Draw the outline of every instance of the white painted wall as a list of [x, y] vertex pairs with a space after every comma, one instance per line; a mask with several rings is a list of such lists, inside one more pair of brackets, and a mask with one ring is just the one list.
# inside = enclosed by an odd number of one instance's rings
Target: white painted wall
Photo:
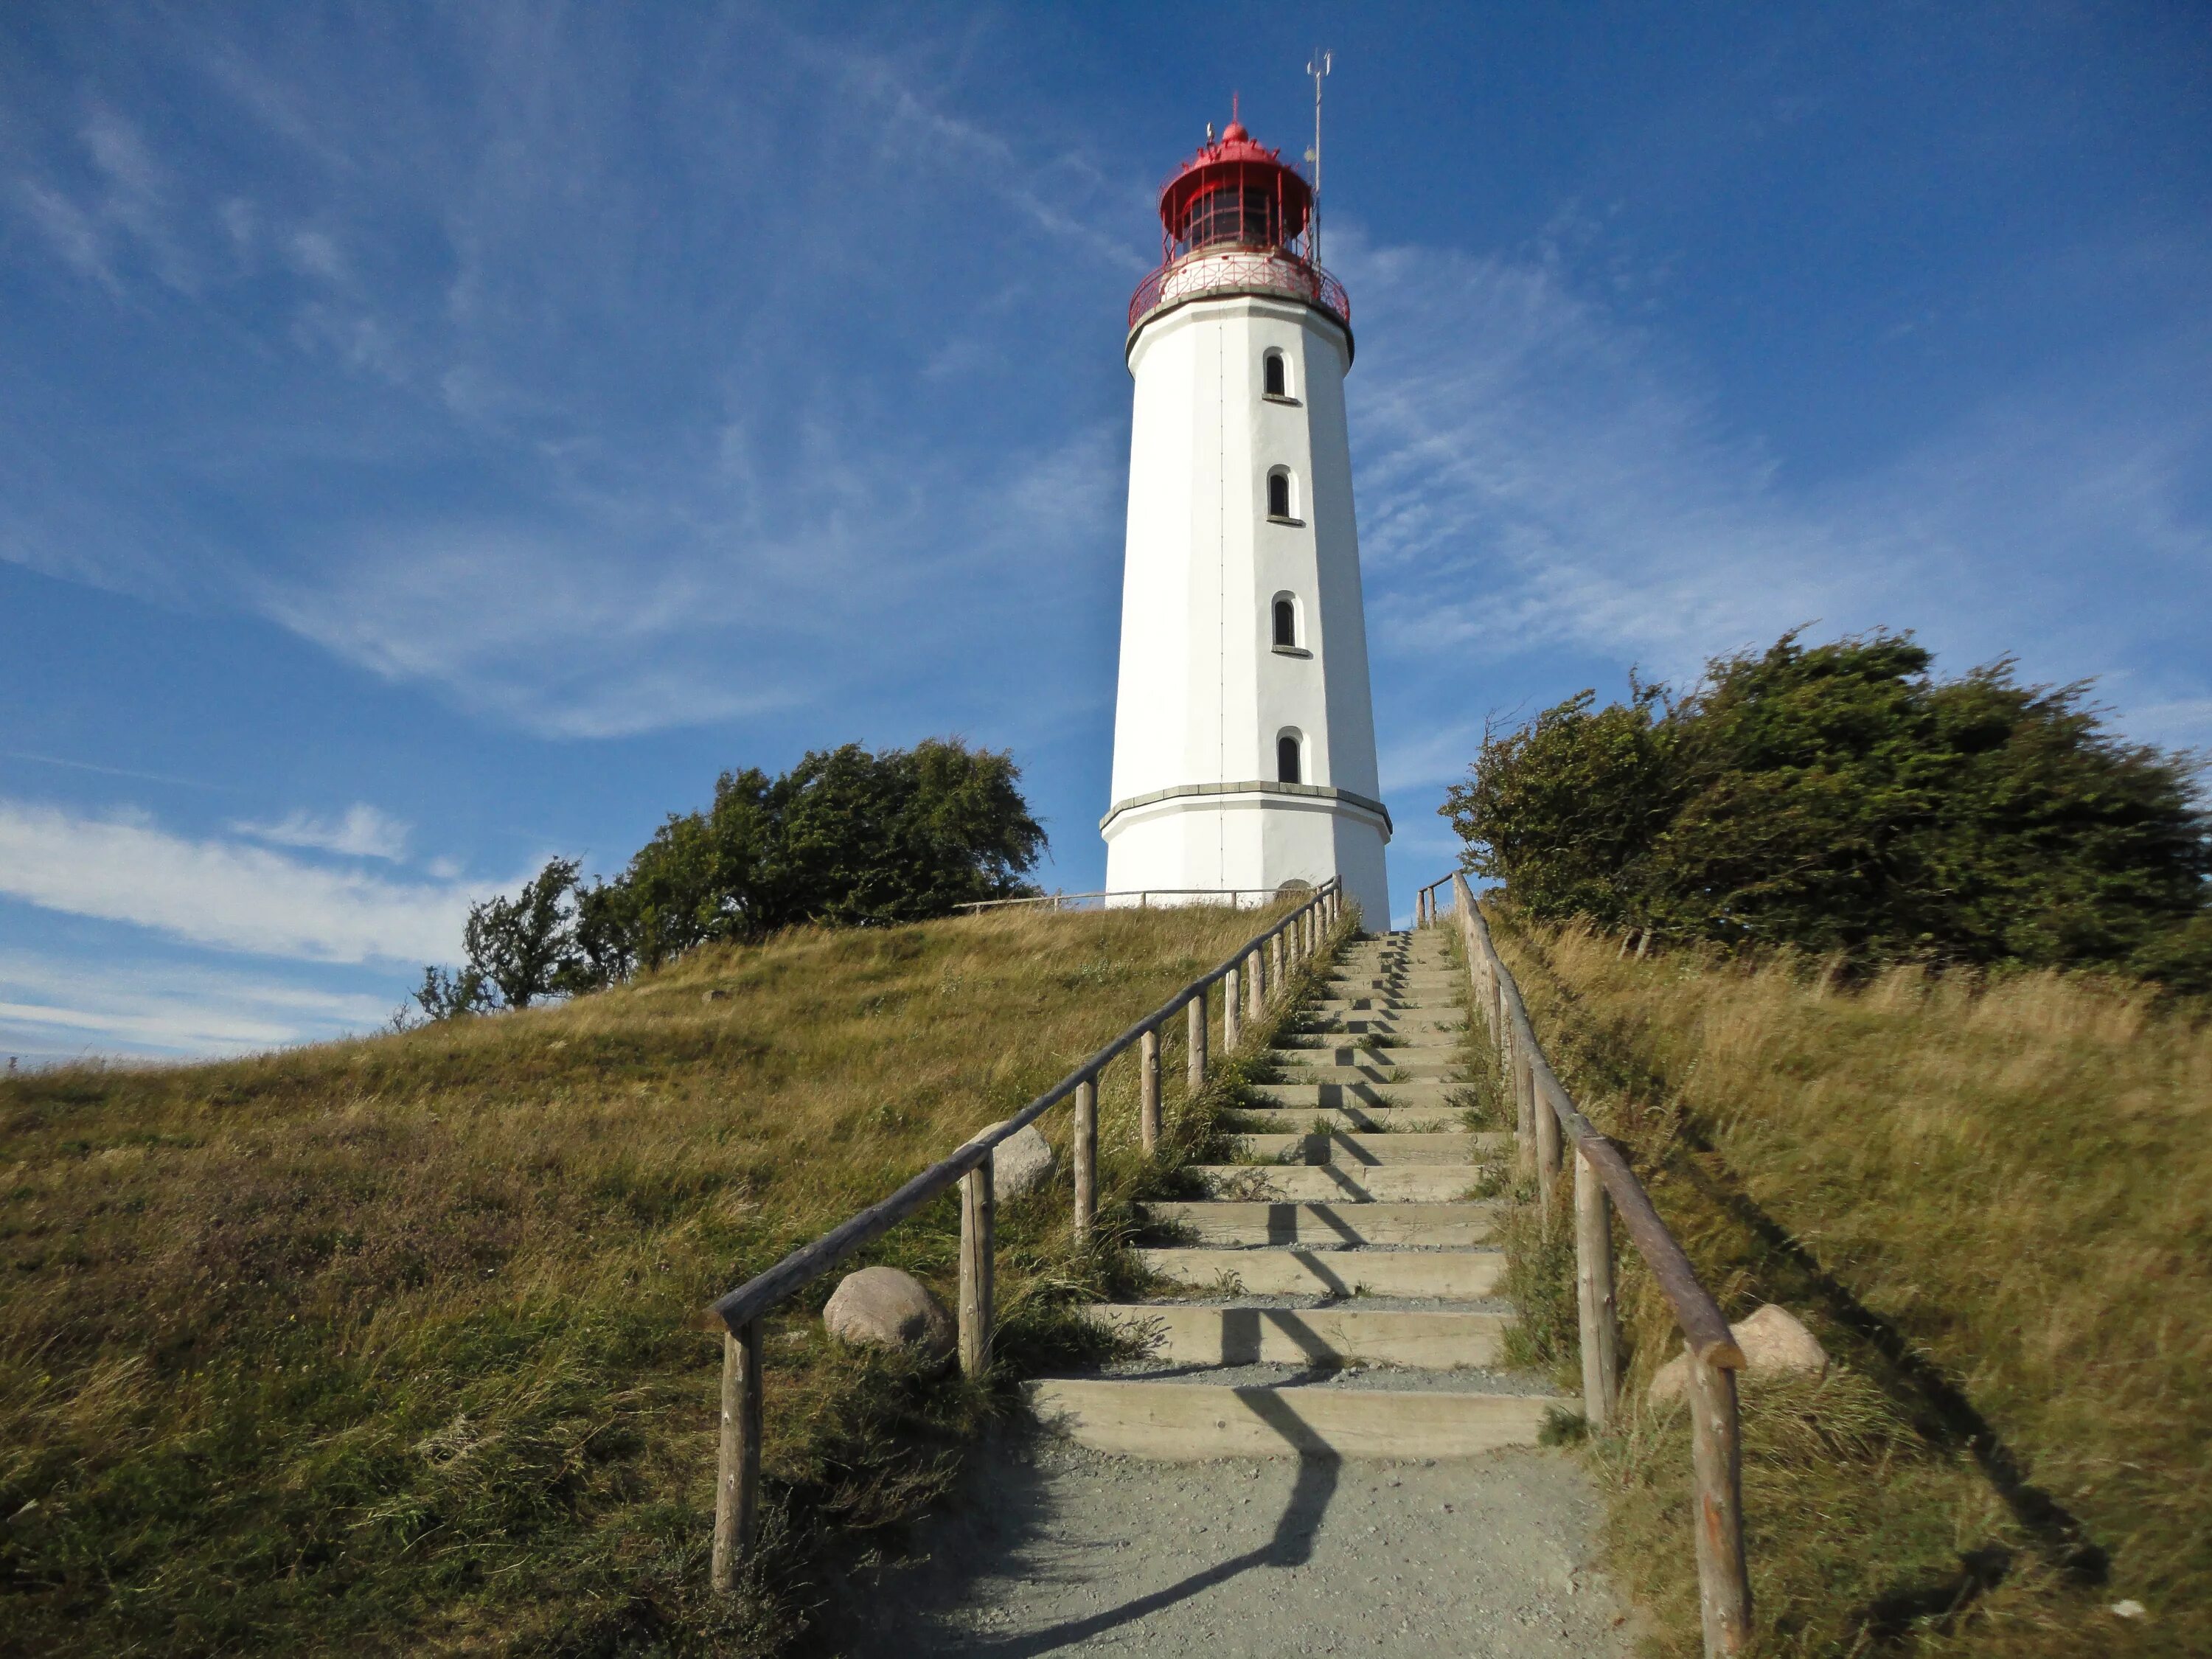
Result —
[[[1219, 786], [1276, 781], [1278, 733], [1292, 729], [1303, 736], [1303, 781], [1374, 801], [1379, 794], [1343, 383], [1349, 360], [1343, 331], [1320, 311], [1294, 300], [1243, 295], [1190, 301], [1145, 324], [1129, 349], [1134, 404], [1112, 799], [1117, 805], [1164, 792], [1216, 787], [1111, 812], [1106, 825], [1109, 890], [1275, 886], [1340, 875], [1375, 927], [1388, 927], [1383, 818], [1371, 807], [1330, 796], [1218, 791]], [[1299, 597], [1304, 655], [1273, 650], [1272, 603], [1281, 591]], [[1266, 477], [1278, 465], [1292, 471], [1297, 526], [1268, 521]], [[1289, 402], [1263, 397], [1263, 353], [1280, 349], [1290, 372]]]

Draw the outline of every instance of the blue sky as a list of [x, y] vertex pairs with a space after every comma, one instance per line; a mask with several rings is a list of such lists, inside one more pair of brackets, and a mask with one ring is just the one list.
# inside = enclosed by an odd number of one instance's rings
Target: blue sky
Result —
[[719, 769], [949, 732], [1015, 751], [1054, 840], [1047, 884], [1087, 889], [1103, 876], [1129, 389], [1120, 353], [1127, 295], [1157, 256], [1156, 187], [1240, 90], [1247, 123], [1294, 155], [1309, 142], [1308, 47], [1332, 46], [1324, 254], [1350, 288], [1359, 352], [1348, 386], [1394, 881], [1401, 910], [1454, 851], [1435, 809], [1486, 718], [1768, 641], [1788, 626], [1913, 628], [1953, 672], [2008, 652], [2038, 681], [2093, 677], [2126, 731], [2173, 746], [2212, 741], [2212, 13], [2158, 4], [1073, 8], [409, 5], [12, 6], [0, 13], [0, 1053], [220, 1053], [373, 1026], [455, 941], [467, 902], [562, 852], [614, 869], [667, 812], [702, 805]]

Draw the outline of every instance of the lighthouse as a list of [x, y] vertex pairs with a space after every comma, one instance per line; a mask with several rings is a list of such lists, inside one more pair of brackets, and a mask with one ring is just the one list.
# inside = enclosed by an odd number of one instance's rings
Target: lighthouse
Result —
[[1346, 292], [1313, 258], [1313, 194], [1305, 179], [1234, 120], [1173, 174], [1159, 197], [1164, 258], [1130, 303], [1125, 353], [1134, 395], [1111, 805], [1102, 822], [1112, 893], [1263, 893], [1339, 877], [1376, 931], [1389, 925], [1384, 849], [1393, 827], [1379, 791], [1343, 382], [1354, 353]]

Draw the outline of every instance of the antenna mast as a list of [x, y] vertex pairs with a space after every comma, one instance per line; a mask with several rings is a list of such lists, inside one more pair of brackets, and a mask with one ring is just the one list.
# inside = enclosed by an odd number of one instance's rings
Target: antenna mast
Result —
[[1316, 267], [1321, 264], [1320, 204], [1322, 185], [1322, 83], [1332, 68], [1333, 52], [1316, 48], [1305, 69], [1313, 80], [1315, 88], [1315, 137], [1313, 146], [1305, 155], [1313, 166], [1313, 201], [1310, 211], [1310, 259]]

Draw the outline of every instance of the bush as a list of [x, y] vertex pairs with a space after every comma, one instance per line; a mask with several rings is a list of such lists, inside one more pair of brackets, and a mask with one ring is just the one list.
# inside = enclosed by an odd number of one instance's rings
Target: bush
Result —
[[1931, 678], [1931, 654], [1906, 636], [1880, 634], [1806, 647], [1792, 632], [1764, 653], [1714, 659], [1704, 683], [1683, 699], [1633, 680], [1629, 702], [1598, 708], [1587, 690], [1512, 730], [1486, 732], [1479, 760], [1443, 809], [1467, 843], [1468, 868], [1503, 880], [1510, 899], [1548, 921], [1584, 914], [1607, 927], [1735, 945], [1774, 944], [1861, 958], [2118, 967], [2195, 990], [2212, 984], [2205, 878], [2212, 870], [2212, 825], [2194, 798], [2199, 762], [2121, 740], [2106, 730], [2083, 686], [2022, 686], [2004, 659], [1948, 683]]

